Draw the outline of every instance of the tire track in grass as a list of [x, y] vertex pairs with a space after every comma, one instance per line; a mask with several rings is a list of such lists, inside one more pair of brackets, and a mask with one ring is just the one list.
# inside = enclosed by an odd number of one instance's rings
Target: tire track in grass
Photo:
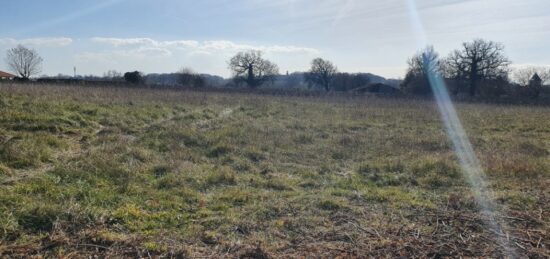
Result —
[[14, 183], [24, 179], [31, 178], [37, 176], [42, 175], [56, 168], [56, 162], [62, 162], [67, 161], [78, 156], [82, 151], [82, 149], [79, 137], [71, 136], [61, 134], [57, 136], [63, 137], [68, 143], [67, 149], [55, 151], [51, 154], [51, 158], [50, 161], [42, 162], [35, 166], [30, 168], [18, 169], [11, 169], [13, 174], [13, 175], [1, 181], [0, 185], [6, 185]]
[[231, 116], [238, 107], [234, 107], [236, 108], [227, 108], [223, 110], [219, 113], [217, 117], [209, 119], [206, 119], [198, 121], [193, 124], [194, 125], [200, 128], [206, 127], [215, 122], [219, 120], [222, 120]]
[[[77, 157], [87, 149], [83, 147], [82, 139], [87, 135], [72, 136], [64, 134], [60, 134], [60, 136], [67, 140], [69, 146], [67, 150], [60, 150], [55, 152], [51, 155], [53, 161], [43, 162], [31, 168], [19, 169], [11, 169], [13, 175], [10, 176], [0, 181], [0, 185], [7, 185], [15, 183], [22, 180], [42, 175], [56, 168], [56, 162], [65, 162]], [[161, 124], [173, 119], [179, 115], [178, 114], [152, 122], [143, 127], [139, 128], [139, 130]], [[98, 136], [110, 128], [98, 123], [97, 122], [98, 127], [91, 132], [91, 136]], [[136, 139], [134, 135], [123, 135], [120, 137], [124, 137], [132, 141]], [[4, 143], [8, 142], [12, 138], [8, 138]]]
[[[12, 184], [21, 180], [45, 174], [55, 168], [55, 162], [45, 162], [33, 168], [26, 169], [12, 170], [14, 175], [7, 178], [1, 181], [0, 185], [5, 185]], [[69, 137], [66, 139], [70, 142], [69, 146], [70, 146], [69, 150], [62, 150], [54, 153], [52, 156], [57, 161], [61, 162], [69, 160], [76, 157], [84, 151], [80, 138], [73, 137]], [[230, 117], [239, 106], [232, 108], [226, 108], [219, 113], [215, 118], [201, 120], [194, 123], [192, 125], [202, 128], [206, 128], [211, 124], [229, 117]], [[166, 123], [173, 120], [183, 114], [177, 114], [154, 121], [138, 129], [140, 131]], [[93, 137], [99, 135], [108, 128], [103, 125], [99, 124], [98, 128], [92, 132]], [[132, 135], [124, 135], [120, 137], [125, 137], [132, 141], [138, 138]]]

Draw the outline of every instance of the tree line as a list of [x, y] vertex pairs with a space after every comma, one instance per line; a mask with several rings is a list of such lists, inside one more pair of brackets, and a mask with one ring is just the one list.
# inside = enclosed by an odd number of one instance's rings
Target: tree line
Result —
[[430, 95], [432, 91], [428, 80], [430, 75], [438, 75], [444, 78], [449, 91], [453, 95], [467, 95], [471, 97], [479, 96], [484, 97], [499, 97], [503, 96], [537, 98], [544, 89], [544, 85], [550, 83], [550, 68], [542, 67], [527, 67], [514, 70], [510, 68], [511, 62], [504, 52], [504, 46], [500, 43], [479, 39], [463, 43], [461, 48], [453, 51], [445, 58], [441, 58], [432, 45], [420, 51], [408, 60], [408, 69], [404, 80], [401, 85], [403, 91], [410, 94], [423, 95]]
[[[550, 69], [542, 67], [529, 67], [518, 69], [510, 69], [511, 62], [504, 52], [504, 47], [501, 43], [480, 39], [476, 39], [471, 42], [464, 42], [459, 49], [453, 51], [442, 59], [433, 46], [429, 46], [415, 54], [407, 60], [408, 67], [405, 77], [397, 87], [404, 93], [414, 95], [430, 95], [432, 91], [428, 80], [430, 75], [438, 75], [444, 78], [449, 91], [453, 95], [467, 95], [472, 97], [481, 96], [486, 97], [517, 96], [533, 98], [538, 98], [545, 89], [544, 85], [550, 83]], [[321, 89], [325, 91], [347, 91], [363, 88], [374, 83], [368, 75], [359, 73], [353, 74], [339, 72], [337, 66], [330, 61], [322, 58], [316, 58], [311, 61], [310, 69], [306, 72], [286, 74], [286, 84], [304, 84], [309, 89]], [[278, 65], [265, 58], [262, 52], [257, 50], [251, 50], [238, 53], [228, 60], [228, 67], [233, 76], [230, 83], [225, 84], [237, 87], [247, 87], [253, 89], [261, 87], [274, 87], [281, 78]], [[215, 85], [219, 86], [223, 79], [196, 73], [188, 68], [184, 68], [176, 73], [165, 75], [144, 75], [138, 71], [122, 73], [112, 70], [105, 73], [102, 79], [117, 82], [125, 82], [131, 84], [164, 84], [198, 88]], [[6, 60], [8, 67], [18, 75], [20, 79], [27, 80], [41, 71], [42, 59], [35, 50], [20, 45], [7, 51]]]

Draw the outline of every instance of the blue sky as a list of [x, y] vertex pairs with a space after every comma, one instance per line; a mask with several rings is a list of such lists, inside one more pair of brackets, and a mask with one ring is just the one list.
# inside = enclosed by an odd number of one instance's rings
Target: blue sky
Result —
[[[422, 34], [444, 56], [463, 42], [480, 37], [504, 43], [507, 54], [517, 66], [550, 64], [550, 0], [297, 0], [93, 0], [51, 0], [5, 0], [0, 11], [0, 56], [5, 56], [6, 49], [21, 44], [37, 49], [44, 58], [43, 73], [53, 75], [60, 73], [71, 74], [74, 65], [80, 74], [100, 74], [111, 69], [122, 71], [139, 70], [145, 72], [173, 72], [182, 67], [190, 67], [199, 72], [228, 76], [227, 59], [239, 51], [257, 49], [264, 51], [265, 55], [279, 65], [281, 72], [307, 70], [310, 60], [318, 56], [332, 60], [343, 72], [369, 72], [395, 78], [404, 76], [407, 58], [419, 49]], [[7, 70], [3, 57], [0, 61], [0, 70]], [[415, 12], [420, 19], [421, 27], [413, 19]]]

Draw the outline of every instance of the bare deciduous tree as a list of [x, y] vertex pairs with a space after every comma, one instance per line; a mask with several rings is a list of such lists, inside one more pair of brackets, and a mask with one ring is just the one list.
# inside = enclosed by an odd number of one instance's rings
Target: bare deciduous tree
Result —
[[414, 74], [421, 76], [426, 76], [430, 73], [439, 73], [440, 67], [439, 54], [435, 50], [433, 46], [429, 46], [424, 49], [408, 60], [409, 69], [408, 71]]
[[504, 47], [502, 44], [491, 41], [487, 41], [482, 39], [477, 39], [472, 42], [463, 43], [462, 49], [454, 51], [446, 60], [447, 75], [455, 78], [459, 78], [467, 80], [469, 85], [469, 92], [471, 96], [476, 95], [478, 83], [483, 80], [496, 78], [506, 76], [507, 72], [507, 68], [510, 63], [508, 59], [503, 53]]
[[439, 54], [434, 50], [433, 46], [428, 46], [423, 50], [419, 52], [407, 61], [409, 67], [408, 68], [407, 73], [403, 81], [402, 86], [404, 91], [407, 92], [417, 94], [426, 94], [431, 93], [431, 88], [428, 80], [428, 76], [430, 73], [435, 74], [440, 73], [442, 69], [439, 58]]
[[512, 77], [515, 82], [523, 86], [527, 86], [530, 82], [534, 75], [537, 74], [542, 80], [543, 84], [549, 84], [550, 82], [550, 68], [546, 67], [543, 67], [532, 66], [528, 67], [520, 68], [514, 70], [512, 74]]
[[19, 75], [22, 79], [27, 79], [34, 75], [41, 73], [41, 67], [43, 59], [39, 55], [36, 50], [27, 48], [19, 44], [17, 47], [7, 50], [6, 62], [11, 70]]
[[235, 77], [239, 79], [243, 79], [249, 87], [254, 88], [258, 87], [278, 74], [278, 69], [277, 65], [267, 60], [262, 57], [262, 52], [260, 51], [251, 50], [246, 52], [240, 52], [232, 58], [229, 62], [229, 69], [233, 72]]
[[123, 79], [123, 75], [122, 73], [115, 70], [109, 70], [103, 74], [103, 78], [110, 80], [121, 80]]
[[321, 85], [326, 91], [330, 91], [332, 81], [334, 76], [338, 71], [336, 66], [331, 62], [327, 60], [320, 58], [315, 58], [311, 63], [311, 68], [306, 79], [314, 84]]

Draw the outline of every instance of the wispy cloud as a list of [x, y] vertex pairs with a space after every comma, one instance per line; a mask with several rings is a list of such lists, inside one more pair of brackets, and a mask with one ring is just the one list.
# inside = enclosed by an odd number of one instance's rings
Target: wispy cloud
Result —
[[111, 45], [116, 47], [129, 46], [142, 46], [165, 47], [196, 47], [200, 44], [196, 41], [190, 40], [166, 41], [159, 41], [149, 38], [113, 38], [95, 37], [91, 39], [93, 42]]
[[315, 48], [278, 44], [268, 45], [240, 43], [227, 40], [212, 40], [208, 41], [186, 40], [159, 40], [151, 38], [126, 38], [94, 37], [87, 40], [79, 41], [79, 45], [86, 45], [85, 49], [72, 56], [76, 66], [83, 67], [94, 67], [94, 73], [100, 73], [108, 67], [112, 69], [127, 70], [136, 70], [148, 72], [161, 72], [174, 71], [182, 66], [189, 66], [201, 72], [229, 76], [229, 71], [227, 67], [227, 60], [238, 52], [250, 50], [262, 50], [268, 58], [286, 70], [295, 71], [305, 69], [311, 59], [322, 53]]
[[70, 45], [74, 42], [71, 38], [63, 37], [45, 37], [43, 38], [37, 38], [19, 39], [21, 40], [10, 38], [0, 38], [0, 44], [9, 46], [18, 44], [34, 46], [43, 47], [62, 47]]
[[205, 41], [201, 42], [193, 40], [160, 41], [149, 38], [113, 38], [95, 37], [90, 40], [96, 43], [107, 44], [116, 47], [146, 47], [162, 49], [168, 51], [172, 48], [176, 48], [187, 49], [198, 53], [211, 54], [218, 51], [232, 51], [232, 52], [248, 50], [260, 50], [269, 53], [301, 53], [316, 54], [320, 52], [319, 50], [313, 48], [293, 46], [291, 45], [268, 45], [270, 46], [260, 45], [257, 46], [248, 44], [241, 44], [230, 41], [223, 40], [211, 41]]
[[154, 47], [141, 46], [137, 48], [127, 49], [123, 49], [111, 51], [91, 52], [85, 52], [75, 55], [76, 59], [81, 61], [88, 62], [93, 61], [98, 62], [111, 63], [115, 63], [119, 60], [132, 59], [151, 59], [166, 58], [172, 56], [173, 53], [169, 50], [164, 48]]

